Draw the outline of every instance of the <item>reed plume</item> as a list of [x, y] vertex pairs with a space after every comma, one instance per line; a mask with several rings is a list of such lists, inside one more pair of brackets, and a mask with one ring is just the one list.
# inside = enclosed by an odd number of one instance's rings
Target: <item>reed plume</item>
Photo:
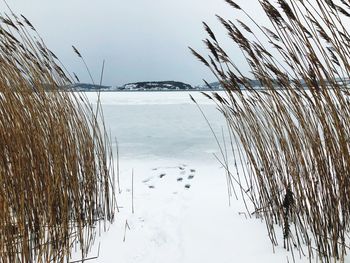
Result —
[[68, 92], [71, 81], [55, 54], [48, 49], [31, 23], [23, 16], [19, 17], [12, 13], [0, 16], [0, 148], [1, 155], [0, 164], [0, 262], [68, 262], [73, 248], [79, 247], [82, 259], [86, 258], [88, 251], [93, 243], [96, 233], [96, 225], [113, 221], [115, 205], [112, 182], [113, 172], [109, 138], [107, 137], [100, 114], [95, 114], [93, 108], [82, 94]]
[[[236, 11], [244, 14], [247, 21], [232, 21], [218, 16], [219, 21], [225, 28], [229, 36], [240, 49], [251, 70], [251, 75], [245, 75], [220, 45], [213, 31], [205, 24], [208, 37], [205, 42], [210, 54], [206, 57], [193, 50], [194, 55], [209, 68], [218, 79], [225, 91], [225, 96], [214, 93], [208, 96], [214, 101], [227, 120], [232, 143], [237, 172], [230, 172], [231, 179], [240, 190], [245, 202], [249, 203], [247, 209], [250, 215], [257, 215], [264, 218], [269, 237], [273, 245], [277, 247], [282, 237], [285, 248], [291, 251], [294, 259], [295, 250], [311, 259], [317, 257], [322, 262], [331, 262], [335, 259], [343, 262], [349, 248], [350, 212], [350, 140], [350, 100], [348, 86], [350, 78], [350, 36], [346, 27], [350, 10], [350, 4], [346, 1], [277, 0], [277, 4], [267, 0], [257, 0], [271, 23], [265, 27], [257, 23], [254, 17], [233, 1], [225, 0]], [[257, 80], [263, 89], [255, 88], [251, 79]]]

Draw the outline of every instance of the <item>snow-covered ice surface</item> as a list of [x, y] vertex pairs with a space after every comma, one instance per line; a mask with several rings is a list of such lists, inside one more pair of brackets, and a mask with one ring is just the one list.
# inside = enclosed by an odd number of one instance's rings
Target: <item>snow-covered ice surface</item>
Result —
[[[123, 93], [103, 92], [101, 96], [107, 129], [110, 131], [112, 138], [117, 138], [120, 152], [120, 183], [121, 193], [117, 195], [119, 211], [116, 215], [116, 220], [109, 230], [96, 240], [95, 246], [90, 253], [91, 257], [97, 256], [100, 243], [99, 258], [90, 261], [96, 263], [122, 262], [127, 263], [184, 263], [267, 262], [272, 263], [293, 262], [290, 254], [283, 249], [282, 229], [278, 232], [280, 244], [274, 251], [268, 237], [264, 222], [258, 219], [246, 219], [244, 206], [242, 200], [232, 200], [230, 208], [228, 201], [225, 171], [215, 159], [213, 153], [219, 154], [218, 147], [208, 126], [189, 96], [188, 92], [127, 92]], [[217, 134], [221, 134], [221, 129], [226, 127], [224, 119], [211, 103], [197, 91], [191, 94], [198, 101]], [[132, 172], [134, 176], [134, 213], [132, 213]], [[309, 262], [307, 258], [295, 255], [295, 262]], [[97, 98], [95, 93], [87, 93], [92, 102]]]

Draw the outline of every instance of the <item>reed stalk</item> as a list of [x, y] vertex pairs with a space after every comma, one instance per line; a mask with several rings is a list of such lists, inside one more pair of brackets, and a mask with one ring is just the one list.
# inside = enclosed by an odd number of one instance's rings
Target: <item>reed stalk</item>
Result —
[[[347, 29], [350, 15], [350, 5], [348, 1], [295, 0], [255, 1], [261, 6], [270, 22], [270, 26], [259, 25], [250, 14], [233, 1], [225, 0], [235, 11], [245, 14], [246, 21], [234, 21], [218, 16], [219, 21], [225, 28], [229, 36], [240, 49], [251, 70], [251, 74], [245, 75], [220, 45], [217, 37], [208, 25], [203, 23], [209, 37], [204, 41], [210, 53], [208, 56], [203, 56], [191, 48], [193, 54], [213, 72], [224, 88], [225, 95], [214, 93], [205, 95], [214, 101], [227, 120], [231, 136], [237, 147], [234, 158], [236, 173], [229, 173], [233, 182], [238, 183], [245, 202], [249, 203], [254, 215], [264, 217], [269, 237], [274, 247], [283, 242], [285, 248], [291, 251], [294, 259], [294, 249], [311, 258], [319, 258], [321, 262], [343, 261], [349, 250], [350, 211], [350, 125], [350, 95], [348, 86], [350, 78], [350, 36]], [[253, 88], [251, 79], [257, 79], [263, 89]]]
[[109, 138], [106, 134], [100, 114], [96, 114], [83, 94], [69, 92], [70, 79], [62, 68], [58, 59], [46, 46], [32, 24], [23, 16], [19, 17], [12, 13], [0, 16], [0, 148], [1, 155], [0, 164], [0, 262], [68, 262], [74, 247], [78, 244], [82, 259], [86, 258], [87, 254], [93, 243], [97, 224], [114, 221], [115, 202], [113, 192], [113, 171], [111, 164]]

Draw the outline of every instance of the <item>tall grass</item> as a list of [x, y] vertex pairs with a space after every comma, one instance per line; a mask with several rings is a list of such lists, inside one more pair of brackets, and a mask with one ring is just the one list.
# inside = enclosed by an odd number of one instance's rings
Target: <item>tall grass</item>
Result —
[[68, 262], [73, 248], [77, 246], [80, 250], [82, 259], [86, 257], [96, 235], [96, 223], [113, 222], [115, 205], [113, 193], [110, 142], [105, 132], [101, 114], [96, 112], [83, 95], [62, 91], [62, 87], [68, 87], [71, 82], [57, 57], [47, 48], [31, 23], [23, 16], [13, 14], [0, 16], [0, 149], [1, 154], [0, 163], [0, 262]]
[[[343, 262], [349, 248], [350, 212], [350, 100], [348, 86], [350, 75], [350, 36], [346, 27], [349, 22], [350, 12], [350, 3], [346, 1], [302, 0], [279, 0], [275, 1], [257, 0], [271, 23], [267, 27], [257, 24], [255, 18], [233, 1], [225, 0], [233, 9], [244, 14], [246, 21], [224, 19], [218, 15], [219, 20], [226, 29], [229, 36], [240, 49], [251, 70], [251, 75], [246, 76], [220, 45], [215, 34], [208, 25], [204, 24], [209, 37], [204, 41], [210, 52], [210, 56], [203, 56], [193, 50], [194, 55], [212, 71], [225, 89], [225, 97], [215, 93], [207, 96], [216, 102], [219, 109], [227, 119], [233, 142], [237, 142], [233, 149], [238, 172], [229, 174], [240, 190], [245, 202], [250, 203], [247, 208], [251, 215], [258, 215], [264, 217], [271, 242], [275, 247], [282, 241], [285, 248], [291, 251], [294, 258], [295, 250], [311, 259], [317, 257], [323, 262], [332, 262], [335, 258]], [[258, 79], [265, 90], [261, 91], [253, 89], [250, 78]]]

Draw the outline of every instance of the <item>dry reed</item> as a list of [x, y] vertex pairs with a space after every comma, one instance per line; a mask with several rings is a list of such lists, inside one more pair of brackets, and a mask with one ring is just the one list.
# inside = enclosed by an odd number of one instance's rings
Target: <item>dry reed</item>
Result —
[[258, 0], [271, 23], [270, 29], [257, 24], [252, 16], [232, 0], [225, 1], [238, 12], [245, 14], [247, 21], [231, 21], [218, 16], [219, 20], [226, 29], [230, 38], [238, 45], [251, 69], [252, 78], [258, 80], [264, 89], [259, 91], [252, 86], [252, 81], [240, 71], [240, 69], [220, 45], [215, 34], [206, 23], [204, 25], [209, 37], [204, 41], [211, 54], [207, 58], [192, 50], [193, 54], [213, 72], [225, 90], [225, 97], [215, 93], [207, 96], [215, 102], [228, 121], [237, 172], [229, 175], [239, 188], [249, 213], [264, 217], [271, 242], [276, 247], [282, 238], [285, 248], [291, 251], [294, 259], [295, 250], [311, 259], [317, 257], [323, 262], [331, 262], [335, 259], [343, 262], [349, 249], [350, 211], [350, 100], [348, 87], [350, 76], [350, 36], [345, 25], [349, 22], [350, 5], [348, 1], [298, 0], [278, 0], [277, 5], [267, 0]]
[[63, 70], [59, 60], [45, 45], [31, 23], [23, 16], [19, 17], [11, 12], [11, 16], [5, 15], [0, 16], [0, 147], [1, 154], [0, 167], [0, 262], [69, 262], [73, 246], [78, 246], [83, 260], [94, 241], [96, 230], [96, 224], [113, 222], [115, 203], [113, 192], [113, 171], [111, 167], [110, 143], [106, 135], [100, 113], [96, 113], [85, 97], [81, 94], [62, 91], [62, 87], [68, 87], [71, 82]]

